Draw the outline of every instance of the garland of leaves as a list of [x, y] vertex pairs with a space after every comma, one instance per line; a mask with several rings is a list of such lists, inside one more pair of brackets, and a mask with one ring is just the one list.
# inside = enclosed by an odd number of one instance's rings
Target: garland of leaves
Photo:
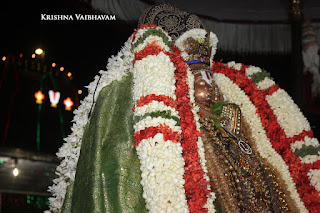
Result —
[[176, 121], [176, 126], [180, 126], [180, 119], [178, 117], [174, 116], [171, 115], [171, 111], [169, 110], [164, 110], [162, 111], [158, 110], [158, 111], [147, 113], [146, 113], [142, 116], [135, 116], [134, 118], [134, 122], [136, 123], [144, 119], [149, 116], [153, 118], [160, 117], [168, 119], [172, 119]]
[[146, 39], [147, 38], [151, 35], [157, 36], [161, 37], [163, 41], [170, 49], [172, 51], [171, 47], [172, 43], [172, 41], [169, 41], [168, 37], [165, 34], [162, 29], [158, 29], [150, 28], [140, 37], [138, 39], [132, 46], [131, 50], [134, 50], [138, 45], [143, 43]]
[[251, 75], [250, 76], [253, 82], [256, 84], [262, 81], [266, 78], [268, 78], [272, 80], [274, 79], [270, 76], [270, 73], [264, 70], [260, 71], [262, 72], [258, 72]]

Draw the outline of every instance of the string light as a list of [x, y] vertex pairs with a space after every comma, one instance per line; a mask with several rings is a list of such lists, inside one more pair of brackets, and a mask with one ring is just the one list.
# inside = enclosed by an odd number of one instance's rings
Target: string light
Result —
[[13, 174], [14, 176], [18, 176], [19, 174], [19, 170], [16, 168], [13, 169]]
[[70, 73], [69, 71], [67, 74], [68, 77], [71, 77], [72, 75], [71, 71]]
[[56, 63], [52, 63], [52, 67], [56, 67]]
[[60, 71], [64, 71], [64, 67], [60, 67]]
[[78, 90], [78, 94], [82, 94], [82, 90]]
[[41, 55], [43, 52], [44, 51], [40, 48], [37, 48], [35, 51], [35, 52], [37, 55]]
[[32, 58], [35, 58], [35, 54], [32, 54]]
[[42, 101], [45, 97], [43, 93], [39, 90], [39, 91], [34, 94], [34, 96], [36, 99], [36, 103], [38, 104], [42, 104]]
[[58, 103], [59, 103], [60, 96], [60, 92], [55, 92], [51, 90], [49, 90], [49, 98], [51, 103], [51, 107], [52, 107], [56, 108]]
[[74, 102], [70, 99], [72, 98], [68, 97], [62, 102], [65, 104], [65, 109], [69, 111], [71, 110], [71, 108], [74, 104]]
[[5, 61], [6, 59], [5, 55], [4, 57], [3, 55], [2, 60]]

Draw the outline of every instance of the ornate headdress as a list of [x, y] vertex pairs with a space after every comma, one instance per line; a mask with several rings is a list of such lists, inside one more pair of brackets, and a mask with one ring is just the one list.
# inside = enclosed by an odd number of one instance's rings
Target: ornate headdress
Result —
[[215, 53], [216, 47], [218, 41], [216, 37], [213, 33], [206, 29], [204, 25], [198, 16], [180, 10], [171, 5], [167, 4], [161, 4], [149, 8], [141, 15], [139, 20], [138, 27], [147, 24], [152, 24], [156, 25], [160, 27], [167, 32], [172, 39], [175, 43], [183, 52], [182, 56], [184, 57], [185, 61], [199, 60], [209, 65]]
[[166, 31], [171, 37], [174, 42], [185, 32], [191, 29], [198, 28], [205, 28], [203, 24], [200, 19], [196, 15], [190, 14], [184, 11], [182, 11], [168, 4], [161, 4], [149, 8], [141, 15], [139, 19], [138, 26], [139, 27], [145, 24], [154, 24], [160, 27]]

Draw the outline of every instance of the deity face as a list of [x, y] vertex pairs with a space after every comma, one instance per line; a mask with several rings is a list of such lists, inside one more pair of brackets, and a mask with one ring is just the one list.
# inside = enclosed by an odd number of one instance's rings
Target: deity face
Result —
[[209, 107], [210, 107], [210, 103], [212, 102], [213, 98], [213, 87], [209, 84], [208, 83], [208, 79], [204, 80], [203, 75], [201, 72], [207, 72], [205, 71], [199, 71], [194, 74], [195, 79], [194, 83], [195, 95], [196, 102], [204, 106]]

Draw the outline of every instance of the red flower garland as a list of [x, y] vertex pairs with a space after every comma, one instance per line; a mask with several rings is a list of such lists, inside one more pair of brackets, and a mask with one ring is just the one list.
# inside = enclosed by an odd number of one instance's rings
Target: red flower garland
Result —
[[154, 137], [156, 134], [161, 133], [162, 133], [165, 141], [170, 140], [174, 143], [176, 143], [180, 142], [180, 137], [179, 133], [172, 130], [169, 126], [165, 125], [158, 125], [160, 126], [152, 127], [148, 127], [135, 133], [133, 136], [135, 141], [135, 147], [137, 147], [141, 141], [141, 140]]
[[271, 142], [273, 147], [282, 157], [289, 167], [291, 176], [296, 184], [297, 190], [306, 206], [309, 211], [315, 212], [319, 212], [320, 206], [320, 198], [319, 194], [311, 184], [307, 174], [310, 169], [320, 169], [320, 160], [312, 164], [301, 164], [300, 158], [295, 155], [289, 145], [296, 140], [293, 139], [301, 138], [302, 139], [306, 136], [313, 136], [312, 131], [305, 131], [292, 138], [287, 138], [283, 130], [277, 121], [277, 119], [266, 100], [266, 95], [270, 95], [279, 89], [279, 86], [273, 86], [265, 91], [259, 90], [252, 80], [248, 78], [243, 70], [239, 71], [228, 67], [220, 63], [213, 63], [212, 70], [215, 73], [221, 73], [228, 77], [241, 88], [250, 99], [250, 101], [257, 107], [257, 111], [267, 135]]
[[273, 85], [267, 89], [265, 91], [266, 95], [271, 95], [279, 89], [281, 88], [276, 84]]
[[201, 166], [197, 143], [198, 138], [201, 134], [196, 128], [196, 122], [193, 114], [191, 110], [190, 100], [187, 95], [189, 90], [189, 88], [186, 82], [187, 76], [187, 66], [183, 59], [180, 55], [180, 50], [174, 45], [172, 45], [173, 53], [166, 53], [170, 58], [174, 65], [176, 69], [175, 73], [176, 85], [176, 89], [175, 93], [177, 98], [177, 109], [179, 113], [181, 125], [182, 132], [182, 136], [181, 143], [183, 150], [183, 156], [185, 160], [185, 174], [184, 172], [186, 198], [188, 203], [189, 211], [198, 213], [202, 212], [206, 212], [209, 210], [207, 208], [203, 208], [207, 201], [207, 196], [210, 191], [211, 190], [207, 190], [207, 186], [208, 182], [204, 177], [204, 172]]
[[137, 53], [135, 53], [135, 60], [133, 61], [133, 65], [135, 64], [136, 60], [140, 60], [145, 57], [149, 55], [158, 55], [162, 50], [163, 52], [163, 47], [162, 49], [159, 45], [158, 46], [154, 40], [152, 43], [148, 43], [144, 49]]
[[[195, 120], [191, 109], [190, 100], [187, 95], [189, 88], [186, 82], [187, 74], [187, 66], [180, 55], [180, 51], [174, 44], [172, 47], [173, 53], [166, 52], [162, 49], [158, 48], [154, 43], [146, 45], [146, 48], [135, 55], [135, 59], [134, 62], [143, 58], [149, 55], [157, 55], [162, 51], [169, 56], [176, 69], [175, 73], [176, 85], [176, 89], [175, 94], [178, 100], [174, 101], [172, 98], [162, 95], [151, 94], [140, 98], [137, 102], [137, 106], [142, 106], [148, 104], [153, 100], [162, 101], [167, 105], [176, 108], [180, 117], [180, 124], [182, 132], [180, 140], [183, 151], [183, 157], [185, 161], [185, 165], [184, 167], [185, 171], [184, 175], [185, 183], [184, 187], [190, 213], [191, 212], [195, 212], [199, 213], [208, 211], [208, 209], [203, 207], [207, 201], [207, 196], [210, 191], [207, 188], [208, 181], [204, 177], [204, 172], [201, 166], [197, 143], [198, 138], [201, 134], [196, 128]], [[145, 131], [137, 133], [134, 136], [136, 141], [135, 145], [136, 147], [143, 138], [153, 137], [160, 129], [153, 128], [149, 129], [146, 128]], [[146, 132], [150, 131], [150, 133]]]
[[173, 98], [170, 97], [165, 95], [160, 95], [150, 94], [146, 96], [141, 96], [141, 98], [135, 102], [138, 107], [141, 107], [150, 103], [153, 101], [157, 101], [162, 102], [167, 106], [169, 106], [175, 108], [177, 107], [177, 103], [176, 102]]

